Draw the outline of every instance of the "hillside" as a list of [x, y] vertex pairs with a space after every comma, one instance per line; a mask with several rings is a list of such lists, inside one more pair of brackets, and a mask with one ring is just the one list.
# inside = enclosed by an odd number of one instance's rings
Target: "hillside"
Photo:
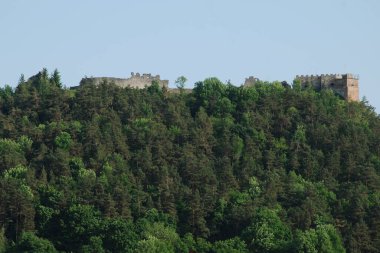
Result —
[[27, 81], [22, 78], [16, 88], [4, 87], [0, 89], [0, 252], [205, 252], [380, 252], [380, 118], [366, 102], [346, 102], [329, 90], [318, 92], [311, 89], [301, 89], [297, 82], [290, 88], [277, 83], [258, 82], [252, 87], [236, 87], [212, 77], [196, 84], [192, 92], [171, 93], [155, 84], [144, 89], [121, 88], [111, 83], [103, 83], [97, 86], [87, 83], [74, 90], [63, 88], [57, 71], [50, 75], [45, 70]]

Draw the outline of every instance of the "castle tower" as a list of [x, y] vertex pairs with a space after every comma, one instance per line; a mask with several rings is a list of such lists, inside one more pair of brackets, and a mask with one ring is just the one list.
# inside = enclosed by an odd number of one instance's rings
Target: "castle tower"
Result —
[[328, 75], [321, 74], [323, 75], [309, 76], [296, 76], [295, 80], [300, 81], [301, 87], [305, 88], [310, 86], [315, 88], [317, 90], [326, 89], [330, 89], [345, 99], [349, 101], [359, 101], [359, 86], [358, 77], [352, 74], [326, 74]]
[[345, 98], [350, 101], [359, 101], [359, 86], [358, 77], [351, 74], [346, 74], [348, 75], [343, 75], [344, 83], [345, 81], [346, 90], [346, 94]]
[[258, 78], [256, 78], [253, 76], [248, 76], [250, 77], [246, 78], [243, 86], [246, 87], [250, 87], [255, 85], [258, 80]]

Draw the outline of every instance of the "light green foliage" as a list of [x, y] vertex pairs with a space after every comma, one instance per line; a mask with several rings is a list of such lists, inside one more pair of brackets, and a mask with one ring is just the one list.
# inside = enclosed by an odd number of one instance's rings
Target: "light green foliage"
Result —
[[215, 242], [213, 246], [212, 252], [217, 253], [248, 253], [248, 250], [246, 245], [244, 241], [237, 237], [229, 239], [228, 240], [220, 241]]
[[248, 191], [251, 197], [254, 198], [258, 197], [261, 194], [262, 190], [260, 184], [257, 179], [256, 177], [251, 177], [249, 180], [249, 187]]
[[139, 241], [135, 252], [138, 253], [175, 253], [174, 248], [166, 242], [157, 238], [153, 236], [149, 236], [147, 239], [142, 239], [144, 240]]
[[15, 167], [9, 169], [4, 172], [4, 178], [9, 179], [11, 178], [21, 180], [19, 181], [25, 182], [27, 176], [27, 172], [28, 170], [25, 166], [21, 165], [19, 165]]
[[81, 121], [71, 121], [71, 123], [70, 127], [74, 132], [79, 133], [82, 131], [82, 127], [83, 127], [81, 123], [79, 122]]
[[147, 239], [150, 235], [164, 241], [174, 246], [179, 240], [179, 236], [178, 235], [174, 229], [166, 226], [162, 223], [158, 222], [156, 222], [152, 224], [148, 226], [147, 226], [144, 232], [144, 235]]
[[5, 100], [10, 99], [12, 97], [13, 93], [13, 89], [10, 85], [6, 85], [2, 88], [0, 88], [0, 97]]
[[[108, 161], [103, 164], [102, 169], [98, 178], [98, 182], [100, 182], [104, 185], [108, 185], [108, 178], [110, 178], [112, 174], [113, 170], [113, 168]], [[95, 175], [96, 177], [96, 174]]]
[[225, 210], [227, 206], [228, 202], [223, 198], [219, 199], [216, 205], [214, 216], [215, 221], [219, 222], [223, 221], [225, 213]]
[[249, 101], [249, 103], [255, 102], [257, 101], [259, 97], [259, 93], [256, 88], [257, 87], [244, 87], [241, 91], [241, 96], [245, 99], [243, 100]]
[[302, 143], [306, 142], [306, 136], [305, 129], [304, 125], [298, 125], [293, 137], [296, 142], [298, 143]]
[[286, 88], [282, 86], [282, 85], [280, 82], [276, 81], [272, 83], [261, 81], [257, 81], [255, 87], [256, 85], [256, 89], [259, 91], [259, 95], [260, 93], [267, 96], [270, 95], [279, 95], [285, 92], [286, 90]]
[[234, 136], [232, 139], [231, 143], [234, 155], [234, 158], [237, 159], [241, 157], [244, 147], [244, 141], [238, 136]]
[[20, 165], [16, 166], [16, 167], [9, 169], [4, 172], [4, 178], [8, 180], [13, 180], [11, 179], [17, 180], [18, 183], [20, 188], [20, 192], [22, 192], [28, 199], [32, 200], [34, 196], [31, 188], [28, 186], [26, 181], [28, 169], [24, 166]]
[[89, 244], [82, 246], [80, 250], [78, 251], [81, 253], [104, 253], [105, 251], [103, 248], [102, 243], [103, 245], [102, 239], [98, 236], [91, 236], [89, 240]]
[[290, 192], [297, 195], [301, 195], [305, 193], [306, 187], [311, 185], [310, 182], [306, 181], [301, 175], [297, 175], [294, 171], [290, 171], [289, 175], [290, 181], [290, 185], [289, 183], [290, 188]]
[[19, 164], [25, 164], [25, 158], [23, 150], [20, 144], [20, 143], [10, 139], [0, 139], [0, 171], [1, 173], [3, 169], [13, 167]]
[[91, 184], [95, 183], [97, 177], [95, 171], [89, 169], [81, 168], [78, 173], [78, 182], [82, 183], [83, 184]]
[[332, 225], [320, 225], [315, 229], [311, 229], [304, 232], [298, 232], [296, 239], [296, 247], [295, 245], [296, 252], [313, 253], [344, 253], [346, 252], [343, 246], [340, 236], [336, 230]]
[[19, 142], [20, 147], [25, 153], [31, 151], [32, 146], [33, 142], [30, 138], [24, 135], [22, 135], [19, 139], [18, 144]]
[[38, 230], [39, 229], [43, 231], [46, 227], [56, 212], [53, 208], [44, 206], [45, 205], [38, 205], [36, 208], [36, 217]]
[[193, 90], [200, 103], [200, 106], [204, 107], [209, 112], [216, 112], [220, 99], [222, 99], [227, 87], [226, 85], [216, 78], [209, 78], [202, 81], [204, 82], [199, 82], [195, 84], [195, 88]]
[[55, 139], [55, 145], [60, 148], [65, 150], [69, 149], [72, 142], [70, 134], [66, 132], [61, 132]]
[[245, 192], [234, 191], [230, 193], [230, 201], [238, 205], [243, 205], [247, 203], [251, 200], [250, 195], [249, 193]]
[[46, 125], [44, 124], [39, 124], [37, 127], [38, 129], [42, 131], [46, 129]]
[[[162, 250], [165, 252], [177, 252], [182, 251], [181, 249], [185, 247], [186, 249], [186, 244], [183, 244], [179, 236], [176, 232], [174, 228], [166, 225], [162, 222], [155, 222], [151, 223], [147, 223], [144, 227], [144, 230], [142, 236], [143, 240], [139, 241], [138, 246], [138, 253], [143, 250], [147, 250], [150, 252], [159, 252], [156, 250]], [[155, 216], [155, 214], [148, 215], [150, 216], [154, 215], [156, 218], [152, 217], [147, 220], [157, 219], [158, 212]]]
[[69, 165], [71, 173], [75, 179], [79, 174], [81, 170], [85, 170], [85, 166], [82, 159], [78, 157], [75, 157], [70, 160]]
[[301, 80], [297, 79], [296, 78], [293, 82], [293, 89], [296, 91], [300, 92], [301, 90]]
[[171, 126], [169, 129], [169, 130], [171, 134], [171, 135], [175, 137], [180, 135], [181, 134], [181, 130], [180, 127], [176, 126]]
[[30, 200], [32, 200], [34, 197], [34, 195], [31, 188], [30, 187], [30, 186], [23, 184], [21, 184], [20, 187], [20, 191]]
[[137, 128], [137, 130], [142, 131], [149, 131], [151, 126], [151, 120], [148, 118], [137, 118], [139, 119], [135, 119], [133, 126]]
[[260, 208], [254, 218], [251, 224], [243, 233], [245, 238], [248, 243], [249, 248], [254, 252], [275, 252], [281, 249], [285, 249], [289, 247], [291, 242], [291, 234], [290, 230], [281, 220], [278, 216], [275, 210], [264, 208]]
[[10, 249], [10, 252], [14, 252], [39, 253], [54, 253], [58, 252], [54, 247], [52, 243], [49, 241], [45, 239], [37, 237], [34, 233], [28, 232], [23, 232], [20, 239], [15, 246]]
[[188, 234], [185, 234], [182, 240], [184, 245], [187, 247], [181, 252], [191, 252], [204, 253], [208, 253], [210, 252], [212, 248], [212, 244], [203, 238], [197, 237], [199, 238], [194, 238], [192, 234], [190, 233], [186, 233]]

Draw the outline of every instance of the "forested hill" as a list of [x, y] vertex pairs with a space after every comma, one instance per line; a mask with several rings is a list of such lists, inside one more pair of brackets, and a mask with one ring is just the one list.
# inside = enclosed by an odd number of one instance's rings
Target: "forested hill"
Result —
[[72, 90], [62, 88], [58, 71], [50, 76], [46, 70], [26, 81], [22, 78], [16, 88], [4, 87], [0, 89], [0, 252], [195, 252], [199, 253], [248, 252], [380, 252], [380, 118], [366, 102], [346, 102], [328, 90], [317, 92], [310, 89], [302, 90], [296, 82], [291, 89], [278, 83], [260, 82], [253, 87], [236, 87], [213, 78], [196, 83], [192, 93], [182, 92], [175, 94], [162, 89], [156, 84], [144, 89], [120, 88], [107, 82], [95, 87], [89, 83]]

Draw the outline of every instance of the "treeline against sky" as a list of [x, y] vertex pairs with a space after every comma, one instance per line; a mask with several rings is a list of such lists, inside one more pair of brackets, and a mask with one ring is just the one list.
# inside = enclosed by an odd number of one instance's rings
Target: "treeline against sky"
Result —
[[0, 89], [0, 252], [216, 252], [380, 252], [380, 118], [366, 102], [347, 102], [328, 90], [317, 92], [311, 89], [301, 89], [297, 82], [290, 88], [277, 83], [260, 82], [253, 87], [236, 87], [212, 77], [197, 83], [191, 94], [182, 89], [176, 94], [161, 89], [157, 83], [144, 89], [121, 88], [107, 82], [97, 86], [88, 83], [72, 90], [63, 88], [57, 71], [50, 75], [44, 70], [28, 80], [21, 79], [16, 89], [6, 86]]

